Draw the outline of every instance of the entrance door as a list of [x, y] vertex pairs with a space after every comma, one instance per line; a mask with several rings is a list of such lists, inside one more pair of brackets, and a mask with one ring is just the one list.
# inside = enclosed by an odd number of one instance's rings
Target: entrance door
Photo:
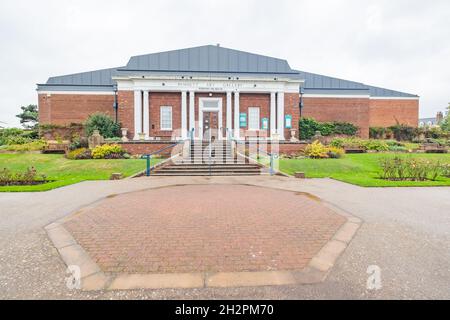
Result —
[[212, 141], [216, 140], [218, 138], [219, 130], [218, 112], [205, 112], [207, 111], [203, 112], [203, 126], [204, 130], [203, 137], [204, 140], [209, 140], [210, 136]]

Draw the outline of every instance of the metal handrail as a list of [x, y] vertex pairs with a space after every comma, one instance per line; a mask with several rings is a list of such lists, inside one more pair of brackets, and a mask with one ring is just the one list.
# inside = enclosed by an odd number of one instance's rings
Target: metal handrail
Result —
[[211, 147], [212, 138], [211, 133], [211, 129], [209, 129], [209, 153], [208, 162], [209, 172], [209, 176], [213, 175], [211, 173], [212, 170], [211, 165], [211, 161], [212, 151], [211, 149], [212, 145]]
[[192, 128], [189, 133], [190, 135], [190, 140], [189, 155], [191, 158], [192, 152], [194, 141], [194, 132], [195, 128]]
[[150, 167], [152, 154], [153, 155], [158, 154], [167, 149], [172, 148], [177, 145], [180, 144], [181, 144], [181, 142], [177, 142], [175, 143], [170, 145], [156, 151], [148, 154], [145, 154], [141, 155], [142, 160], [143, 159], [146, 159], [146, 176], [150, 176], [150, 172], [152, 168]]
[[[271, 176], [274, 175], [275, 171], [273, 167], [274, 167], [274, 160], [277, 155], [271, 152], [270, 153], [260, 149], [258, 145], [260, 144], [257, 144], [257, 152], [265, 154], [270, 157], [270, 166], [269, 171]], [[233, 141], [237, 142], [235, 143], [238, 144], [243, 144], [245, 147], [246, 143], [233, 138]]]

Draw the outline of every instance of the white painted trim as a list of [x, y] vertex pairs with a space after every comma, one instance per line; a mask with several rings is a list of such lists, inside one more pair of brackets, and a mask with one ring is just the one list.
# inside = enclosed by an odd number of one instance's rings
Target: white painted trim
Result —
[[[259, 131], [260, 129], [260, 124], [261, 120], [260, 115], [260, 107], [248, 107], [248, 130], [251, 131]], [[250, 111], [257, 110], [258, 119], [256, 127], [251, 127], [250, 124]]]
[[300, 82], [292, 82], [275, 80], [269, 81], [262, 81], [259, 79], [254, 81], [242, 80], [227, 80], [225, 81], [214, 78], [206, 80], [180, 79], [170, 79], [164, 78], [160, 79], [150, 78], [128, 78], [117, 80], [118, 90], [124, 91], [137, 90], [143, 90], [165, 92], [179, 92], [184, 91], [207, 92], [216, 92], [239, 91], [243, 93], [268, 93], [273, 91], [278, 92], [295, 93], [299, 93]]
[[[173, 108], [172, 106], [164, 105], [165, 106], [160, 106], [160, 131], [173, 131]], [[170, 108], [171, 123], [171, 127], [169, 128], [164, 128], [162, 127], [162, 123], [163, 119], [162, 114], [163, 109], [168, 109]]]
[[327, 94], [303, 94], [303, 97], [306, 98], [364, 98], [362, 99], [371, 97], [368, 95], [345, 95]]
[[240, 114], [240, 96], [239, 92], [235, 92], [234, 95], [234, 138], [239, 140], [240, 138], [240, 118], [239, 120]]
[[138, 140], [140, 139], [139, 135], [142, 131], [142, 120], [141, 122], [142, 116], [142, 98], [142, 92], [139, 90], [135, 90], [134, 93], [134, 140]]
[[149, 140], [150, 138], [150, 113], [149, 96], [149, 92], [144, 90], [143, 95], [143, 128], [145, 135], [145, 140]]
[[195, 93], [194, 91], [190, 91], [189, 94], [189, 130], [190, 132], [193, 128], [195, 134]]
[[278, 113], [277, 117], [278, 119], [277, 132], [280, 140], [284, 140], [285, 139], [284, 134], [284, 124], [285, 118], [284, 120], [285, 115], [284, 104], [284, 92], [278, 92], [277, 95], [277, 113]]
[[182, 139], [186, 139], [187, 137], [187, 93], [186, 91], [182, 91], [181, 94], [182, 97], [181, 102], [181, 137]]
[[[222, 116], [223, 110], [222, 112], [223, 103], [222, 98], [218, 97], [202, 97], [200, 98], [199, 99], [199, 127], [201, 130], [199, 129], [199, 138], [202, 139], [204, 134], [203, 121], [203, 113], [204, 111], [211, 112], [218, 112], [218, 139], [221, 140], [223, 139], [223, 125]], [[218, 103], [218, 108], [205, 108], [203, 105], [204, 101], [217, 101]]]
[[[230, 91], [229, 90], [226, 94], [226, 127], [231, 133], [232, 131], [232, 92]], [[227, 138], [228, 140], [228, 135]]]
[[420, 97], [371, 97], [368, 99], [373, 100], [420, 100]]
[[273, 137], [276, 133], [276, 94], [275, 92], [271, 92], [270, 95], [270, 136]]
[[57, 94], [64, 95], [114, 95], [114, 92], [108, 91], [38, 91], [37, 90], [38, 94], [42, 94], [59, 95]]

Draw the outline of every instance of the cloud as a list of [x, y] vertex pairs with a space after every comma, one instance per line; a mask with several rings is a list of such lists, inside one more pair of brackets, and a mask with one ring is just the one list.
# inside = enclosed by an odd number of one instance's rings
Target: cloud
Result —
[[5, 121], [12, 125], [19, 125], [14, 116], [22, 105], [37, 102], [36, 83], [43, 83], [51, 76], [124, 65], [131, 55], [209, 44], [219, 43], [223, 46], [287, 59], [291, 66], [295, 68], [413, 93], [421, 95], [421, 116], [432, 116], [447, 106], [450, 69], [450, 27], [450, 2], [446, 0], [433, 0], [426, 4], [417, 0], [378, 1], [370, 0], [277, 1], [251, 0], [210, 1], [138, 0], [127, 2], [114, 0], [104, 1], [56, 1], [50, 0], [32, 1], [17, 0], [0, 2], [0, 39], [2, 44], [0, 78], [0, 121]]

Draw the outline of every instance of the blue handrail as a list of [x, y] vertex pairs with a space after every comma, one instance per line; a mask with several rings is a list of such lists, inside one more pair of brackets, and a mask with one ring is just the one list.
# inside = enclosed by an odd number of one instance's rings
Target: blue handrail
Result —
[[146, 160], [146, 176], [150, 176], [151, 166], [150, 168], [151, 160], [151, 156], [157, 154], [158, 154], [167, 149], [172, 148], [177, 145], [183, 143], [181, 142], [177, 142], [175, 143], [170, 145], [156, 151], [148, 154], [144, 154], [140, 157], [143, 159], [145, 158]]

